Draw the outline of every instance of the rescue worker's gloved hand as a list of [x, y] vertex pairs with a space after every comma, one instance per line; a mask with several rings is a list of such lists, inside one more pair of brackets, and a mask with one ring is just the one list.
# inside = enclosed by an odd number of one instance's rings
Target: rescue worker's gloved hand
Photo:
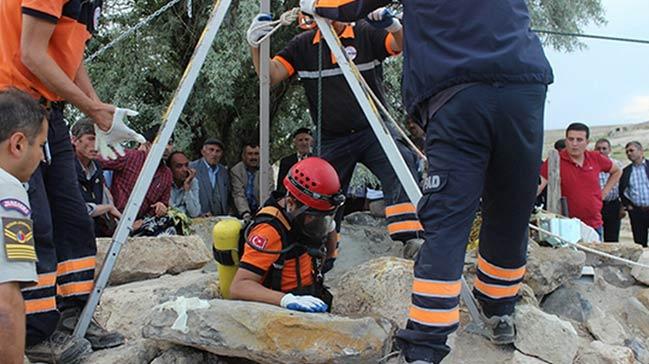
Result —
[[302, 13], [310, 15], [314, 15], [315, 13], [316, 1], [318, 0], [300, 0], [300, 9]]
[[296, 311], [309, 312], [326, 312], [328, 308], [327, 304], [326, 304], [320, 299], [310, 295], [298, 296], [289, 293], [284, 296], [283, 297], [280, 302], [280, 306], [287, 309]]
[[322, 269], [322, 273], [324, 274], [328, 272], [332, 269], [333, 269], [336, 258], [334, 257], [328, 257], [330, 258], [326, 258], [323, 264]]
[[377, 28], [385, 28], [388, 32], [393, 33], [400, 31], [402, 28], [400, 21], [395, 17], [393, 11], [385, 7], [381, 7], [373, 11], [367, 15], [367, 22], [371, 25]]
[[253, 20], [247, 32], [247, 40], [250, 46], [254, 48], [258, 48], [259, 46], [258, 41], [262, 38], [267, 34], [272, 31], [273, 27], [272, 23], [272, 15], [268, 13], [259, 13]]
[[114, 159], [118, 158], [115, 152], [121, 156], [124, 156], [124, 150], [120, 143], [133, 140], [139, 143], [145, 143], [146, 139], [140, 134], [128, 127], [123, 121], [126, 116], [133, 116], [138, 115], [138, 112], [128, 109], [116, 108], [114, 114], [111, 127], [108, 131], [103, 131], [95, 124], [96, 143], [95, 148], [103, 158]]

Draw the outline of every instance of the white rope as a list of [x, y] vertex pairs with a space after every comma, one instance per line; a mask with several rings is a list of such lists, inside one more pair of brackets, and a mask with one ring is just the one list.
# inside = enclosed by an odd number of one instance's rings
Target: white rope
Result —
[[122, 33], [116, 38], [85, 59], [85, 63], [89, 63], [109, 49], [113, 47], [118, 43], [138, 30], [145, 26], [157, 17], [170, 8], [182, 0], [173, 0], [163, 6], [155, 12], [145, 18], [133, 27]]
[[536, 226], [532, 224], [529, 224], [529, 227], [533, 229], [548, 235], [555, 237], [568, 244], [582, 250], [598, 255], [611, 259], [626, 263], [626, 264], [636, 266], [643, 268], [649, 269], [649, 265], [647, 265], [629, 260], [621, 257], [616, 256], [591, 248], [585, 246], [577, 243], [573, 243], [565, 239], [558, 235]]
[[253, 43], [257, 46], [261, 45], [261, 44], [281, 27], [283, 26], [287, 26], [295, 22], [300, 12], [300, 8], [296, 7], [281, 14], [279, 19], [268, 23], [261, 24], [251, 29], [253, 31], [263, 28], [267, 27], [269, 25], [274, 25], [273, 29], [261, 38]]

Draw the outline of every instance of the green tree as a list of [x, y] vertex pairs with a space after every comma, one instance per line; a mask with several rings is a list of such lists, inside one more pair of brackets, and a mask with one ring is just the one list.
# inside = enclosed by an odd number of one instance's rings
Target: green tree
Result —
[[[102, 98], [117, 105], [138, 110], [141, 115], [131, 121], [141, 131], [153, 124], [159, 123], [198, 41], [213, 4], [206, 0], [183, 0], [146, 26], [88, 64], [89, 72]], [[226, 161], [231, 165], [238, 162], [241, 142], [258, 136], [258, 80], [253, 68], [245, 34], [251, 20], [259, 10], [258, 0], [233, 0], [232, 4], [181, 117], [175, 133], [177, 148], [196, 156], [202, 140], [208, 137], [218, 137], [226, 143]], [[271, 159], [275, 160], [290, 151], [290, 134], [297, 126], [312, 126], [303, 92], [297, 80], [293, 78], [271, 89]], [[528, 0], [534, 28], [579, 32], [588, 23], [603, 24], [604, 18], [600, 0]], [[165, 0], [115, 0], [107, 3], [99, 34], [89, 44], [88, 54], [91, 54], [145, 17], [166, 4]], [[405, 115], [400, 98], [401, 58], [397, 57], [386, 61], [384, 68], [388, 106], [397, 120], [404, 121]], [[583, 46], [576, 38], [543, 37], [545, 44], [563, 50], [569, 51]], [[277, 52], [297, 31], [295, 26], [281, 28], [272, 38], [271, 53]], [[272, 0], [272, 11], [276, 16], [298, 4], [295, 0]], [[191, 6], [192, 17], [188, 15], [187, 6]]]

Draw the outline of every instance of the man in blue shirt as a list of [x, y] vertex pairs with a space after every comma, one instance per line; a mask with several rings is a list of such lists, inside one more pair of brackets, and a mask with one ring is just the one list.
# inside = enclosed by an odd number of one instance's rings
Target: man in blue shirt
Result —
[[625, 148], [627, 156], [632, 163], [624, 168], [622, 176], [620, 180], [619, 190], [622, 203], [629, 214], [635, 243], [647, 247], [649, 224], [649, 162], [644, 157], [644, 153], [642, 145], [637, 141], [632, 141], [627, 144]]

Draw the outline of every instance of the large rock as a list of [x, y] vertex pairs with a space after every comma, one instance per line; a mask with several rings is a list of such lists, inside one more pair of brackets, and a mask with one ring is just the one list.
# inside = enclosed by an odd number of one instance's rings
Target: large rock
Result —
[[634, 364], [635, 362], [634, 356], [632, 350], [626, 347], [609, 345], [598, 341], [593, 341], [590, 346], [581, 350], [574, 362], [576, 364]]
[[148, 363], [159, 355], [163, 350], [162, 345], [153, 340], [140, 339], [129, 341], [124, 345], [116, 348], [105, 350], [100, 350], [92, 353], [84, 362], [86, 364], [112, 364], [116, 363], [123, 364], [135, 364]]
[[529, 356], [523, 354], [518, 351], [515, 351], [512, 359], [510, 363], [511, 364], [546, 364], [548, 363], [537, 358]]
[[625, 330], [619, 322], [613, 317], [609, 316], [597, 309], [593, 315], [587, 319], [586, 324], [588, 330], [597, 340], [610, 345], [623, 345], [628, 336]]
[[380, 218], [373, 215], [367, 212], [362, 212], [358, 211], [345, 216], [344, 221], [347, 224], [355, 226], [365, 226], [376, 227], [386, 229], [386, 222], [384, 218]]
[[636, 297], [630, 297], [625, 301], [626, 303], [624, 309], [621, 313], [621, 316], [625, 319], [628, 326], [633, 331], [632, 333], [645, 338], [649, 337], [649, 309], [642, 304]]
[[361, 264], [378, 257], [389, 256], [402, 257], [403, 253], [403, 244], [400, 242], [395, 242], [391, 240], [385, 227], [376, 227], [360, 225], [343, 224], [341, 232], [341, 238], [339, 252], [334, 268], [327, 274], [327, 279], [334, 282], [343, 274], [350, 270], [355, 270]]
[[636, 284], [636, 280], [634, 278], [631, 274], [631, 268], [627, 266], [602, 266], [595, 269], [595, 274], [601, 277], [609, 283], [617, 287], [623, 288], [627, 288], [632, 286]]
[[530, 245], [527, 266], [527, 272], [523, 281], [530, 286], [538, 297], [545, 295], [553, 291], [565, 283], [571, 281], [580, 277], [582, 269], [586, 260], [586, 256], [583, 252], [573, 250], [569, 248], [561, 248], [557, 249], [553, 248], [534, 246]]
[[637, 338], [626, 339], [624, 345], [632, 350], [636, 360], [643, 364], [649, 364], [649, 350], [646, 345], [642, 341]]
[[[187, 320], [184, 331], [171, 328], [180, 316], [175, 310], [160, 308], [152, 312], [143, 333], [145, 337], [193, 347], [219, 355], [246, 358], [261, 363], [362, 363], [375, 362], [390, 349], [393, 326], [385, 319], [369, 318], [353, 319], [325, 314], [313, 314], [290, 311], [276, 306], [252, 302], [218, 300], [202, 301], [207, 304], [207, 308], [188, 310], [186, 314]], [[184, 301], [177, 301], [163, 305], [176, 305]]]
[[442, 364], [451, 364], [462, 363], [481, 364], [508, 363], [514, 356], [515, 350], [510, 346], [495, 345], [485, 338], [485, 337], [470, 333], [461, 328], [453, 334], [449, 336], [447, 343], [451, 348], [451, 352], [442, 362]]
[[195, 364], [199, 363], [204, 364], [226, 364], [228, 362], [211, 353], [200, 351], [192, 348], [184, 347], [172, 347], [167, 350], [150, 362], [150, 364]]
[[[619, 257], [635, 261], [637, 261], [642, 253], [642, 246], [634, 243], [624, 243], [584, 243], [580, 244], [589, 248], [594, 249]], [[627, 264], [616, 260], [592, 253], [587, 253], [586, 265], [595, 267], [602, 266], [624, 266]]]
[[587, 318], [592, 310], [592, 306], [589, 301], [582, 296], [579, 292], [574, 289], [572, 285], [568, 284], [559, 288], [547, 296], [545, 298], [541, 306], [544, 311], [551, 314], [557, 315], [565, 319], [569, 319], [579, 322], [584, 322]]
[[[637, 281], [649, 286], [649, 268], [640, 267], [635, 265], [631, 271], [631, 274]], [[649, 265], [649, 250], [644, 251], [638, 260], [638, 263]]]
[[636, 297], [645, 307], [649, 309], [649, 289], [644, 289], [636, 294]]
[[196, 235], [202, 239], [206, 247], [211, 251], [211, 247], [213, 246], [213, 241], [212, 234], [214, 225], [218, 222], [225, 219], [235, 219], [235, 217], [229, 216], [212, 216], [210, 217], [200, 218], [196, 218], [192, 219], [192, 224], [191, 226], [192, 234]]
[[156, 305], [179, 296], [199, 296], [203, 298], [215, 298], [216, 274], [207, 274], [197, 270], [182, 273], [174, 276], [166, 275], [156, 279], [131, 283], [113, 287], [108, 287], [105, 291], [96, 313], [95, 317], [106, 329], [119, 331], [128, 338], [133, 339], [140, 338], [145, 319]]
[[556, 364], [570, 364], [577, 353], [578, 341], [577, 333], [573, 326], [568, 322], [562, 320], [556, 316], [548, 314], [531, 305], [517, 305], [515, 314], [517, 333], [516, 340], [514, 346], [524, 354], [536, 357], [548, 362]]
[[[211, 253], [200, 238], [196, 236], [166, 236], [162, 237], [139, 237], [129, 238], [122, 248], [109, 280], [110, 285], [114, 285], [154, 278], [168, 273], [175, 274], [194, 269], [200, 268], [212, 259]], [[111, 243], [111, 238], [98, 238], [97, 243], [97, 273], [103, 262]]]
[[384, 257], [371, 260], [344, 274], [339, 280], [333, 306], [333, 313], [354, 317], [372, 315], [378, 315], [388, 318], [401, 327], [404, 327], [407, 319], [413, 276], [413, 261], [392, 257]]

